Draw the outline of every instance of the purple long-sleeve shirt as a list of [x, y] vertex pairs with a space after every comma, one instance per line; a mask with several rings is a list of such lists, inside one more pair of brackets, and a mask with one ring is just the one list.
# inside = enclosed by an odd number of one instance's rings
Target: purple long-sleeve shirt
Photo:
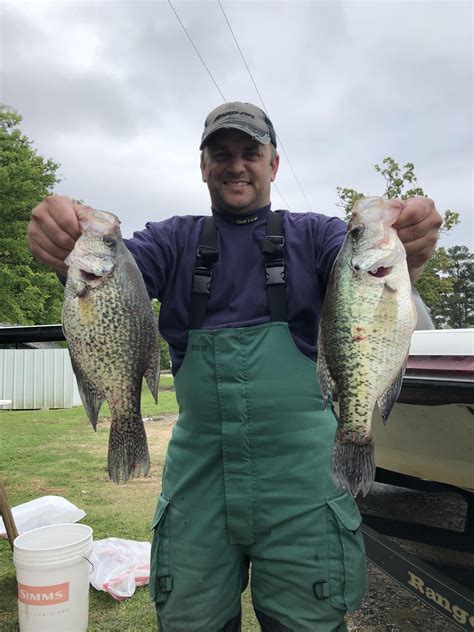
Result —
[[[134, 233], [133, 238], [125, 241], [142, 272], [150, 297], [159, 299], [161, 303], [159, 327], [161, 334], [170, 346], [173, 375], [177, 372], [185, 354], [188, 336], [192, 282], [200, 233], [205, 216], [176, 216], [167, 220], [148, 223], [143, 231]], [[253, 326], [270, 321], [266, 287], [265, 262], [258, 243], [266, 235], [266, 225], [270, 205], [254, 213], [236, 219], [212, 209], [218, 229], [217, 234], [218, 261], [213, 270], [211, 292], [203, 325], [204, 329]], [[289, 328], [297, 346], [308, 358], [316, 359], [316, 340], [323, 300], [331, 268], [345, 236], [346, 226], [342, 220], [314, 213], [294, 213], [282, 211], [282, 230], [285, 238], [284, 255]]]

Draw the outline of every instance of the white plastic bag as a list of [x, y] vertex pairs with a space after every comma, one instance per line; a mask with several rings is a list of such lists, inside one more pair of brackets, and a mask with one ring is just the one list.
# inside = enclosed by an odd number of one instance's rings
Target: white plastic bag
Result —
[[116, 538], [93, 541], [93, 551], [90, 560], [94, 567], [90, 577], [90, 582], [95, 589], [108, 592], [115, 600], [123, 600], [133, 595], [137, 586], [149, 584], [151, 546], [150, 542], [141, 542]]
[[[19, 505], [12, 508], [12, 514], [19, 534], [37, 528], [57, 524], [70, 523], [74, 523], [82, 519], [87, 514], [63, 497], [50, 495], [41, 497]], [[0, 538], [6, 538], [7, 536], [3, 521], [0, 517]]]

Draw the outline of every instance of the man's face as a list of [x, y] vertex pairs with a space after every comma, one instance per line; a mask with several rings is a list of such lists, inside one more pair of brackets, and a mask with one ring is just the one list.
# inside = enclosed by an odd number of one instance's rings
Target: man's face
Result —
[[229, 129], [217, 132], [211, 139], [201, 157], [201, 168], [203, 180], [208, 186], [213, 207], [226, 212], [238, 215], [254, 211], [270, 203], [270, 194], [271, 184], [277, 173], [280, 157], [276, 155], [272, 162], [272, 153], [270, 145], [263, 145], [248, 135], [238, 130]]

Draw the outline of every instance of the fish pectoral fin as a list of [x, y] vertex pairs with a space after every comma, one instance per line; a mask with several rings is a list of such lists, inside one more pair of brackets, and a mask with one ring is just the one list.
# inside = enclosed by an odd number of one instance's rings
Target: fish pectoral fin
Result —
[[387, 277], [384, 281], [384, 287], [388, 290], [392, 292], [397, 292], [398, 290], [398, 286], [395, 280], [394, 280], [389, 277]]
[[104, 399], [88, 382], [85, 378], [82, 372], [71, 357], [71, 361], [77, 382], [80, 396], [90, 422], [95, 432], [99, 413], [99, 412]]
[[377, 400], [378, 407], [384, 424], [386, 424], [390, 413], [395, 403], [399, 396], [402, 384], [408, 357], [408, 355], [395, 379], [382, 394]]
[[327, 408], [328, 401], [332, 399], [335, 386], [335, 382], [332, 377], [328, 368], [321, 338], [319, 336], [318, 343], [317, 374], [317, 375], [325, 405]]
[[331, 403], [330, 407], [333, 414], [335, 418], [339, 425], [341, 422], [341, 421], [337, 412], [335, 409], [334, 405], [331, 401]]
[[145, 373], [145, 378], [147, 382], [149, 388], [156, 404], [158, 403], [158, 389], [160, 377], [160, 357], [159, 340], [157, 336], [155, 349], [151, 355], [149, 365]]

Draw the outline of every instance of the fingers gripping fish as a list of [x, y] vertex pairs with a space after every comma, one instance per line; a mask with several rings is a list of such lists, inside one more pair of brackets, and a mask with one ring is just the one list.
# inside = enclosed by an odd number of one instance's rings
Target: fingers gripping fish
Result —
[[140, 402], [142, 382], [144, 376], [157, 403], [160, 361], [157, 325], [151, 309], [150, 301], [140, 272], [133, 258], [123, 243], [118, 219], [114, 214], [88, 209], [79, 218], [82, 234], [66, 261], [69, 268], [65, 292], [62, 316], [63, 328], [82, 400], [90, 421], [95, 429], [100, 408], [105, 399], [109, 404], [112, 420], [109, 438], [108, 467], [109, 476], [114, 482], [149, 473], [149, 456], [146, 436], [140, 410]]
[[392, 225], [396, 222], [403, 207], [399, 200], [387, 200], [381, 197], [370, 197], [359, 200], [354, 207], [345, 241], [333, 267], [325, 297], [318, 340], [318, 376], [325, 403], [332, 399], [333, 393], [337, 389], [339, 406], [338, 423], [332, 457], [332, 477], [338, 486], [349, 490], [355, 497], [360, 492], [366, 496], [375, 478], [375, 466], [371, 427], [372, 414], [376, 401], [385, 424], [400, 391], [416, 317], [406, 259], [405, 249]]

